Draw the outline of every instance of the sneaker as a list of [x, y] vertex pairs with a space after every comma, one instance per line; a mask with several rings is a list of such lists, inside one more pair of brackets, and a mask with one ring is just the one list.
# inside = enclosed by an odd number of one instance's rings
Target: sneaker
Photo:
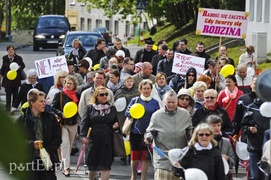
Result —
[[71, 155], [74, 155], [79, 152], [79, 148], [75, 147], [73, 147], [71, 151]]
[[137, 174], [140, 175], [141, 174], [141, 170], [139, 170], [141, 169], [137, 170]]

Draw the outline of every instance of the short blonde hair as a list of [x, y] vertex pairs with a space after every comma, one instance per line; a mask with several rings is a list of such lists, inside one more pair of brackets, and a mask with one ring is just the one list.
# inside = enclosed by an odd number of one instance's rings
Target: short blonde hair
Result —
[[153, 89], [153, 85], [151, 80], [147, 79], [143, 79], [139, 84], [138, 90], [140, 91], [142, 89], [143, 85], [150, 84], [151, 89]]
[[54, 77], [54, 84], [55, 86], [59, 84], [60, 83], [59, 79], [61, 78], [59, 77], [67, 77], [68, 75], [68, 73], [66, 71], [62, 70], [58, 72]]
[[213, 134], [213, 130], [211, 126], [209, 124], [205, 123], [202, 123], [198, 125], [195, 129], [192, 135], [191, 139], [188, 144], [189, 147], [194, 147], [197, 142], [198, 144], [198, 136], [197, 136], [200, 131], [204, 131], [206, 130], [210, 131], [211, 136], [211, 140], [210, 142], [212, 143], [213, 147], [217, 146], [217, 142], [214, 138]]

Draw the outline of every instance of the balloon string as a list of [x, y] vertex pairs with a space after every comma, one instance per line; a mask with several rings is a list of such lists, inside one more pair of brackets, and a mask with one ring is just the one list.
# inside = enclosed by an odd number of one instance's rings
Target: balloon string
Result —
[[248, 109], [246, 110], [252, 109], [250, 110], [255, 110], [260, 112], [260, 110], [252, 107], [247, 106], [244, 104], [243, 103], [243, 102], [238, 103], [241, 104], [246, 108]]

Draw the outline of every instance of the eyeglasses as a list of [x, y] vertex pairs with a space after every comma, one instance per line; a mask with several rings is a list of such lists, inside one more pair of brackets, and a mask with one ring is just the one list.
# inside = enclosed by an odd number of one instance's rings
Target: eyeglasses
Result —
[[212, 100], [216, 98], [211, 96], [210, 96], [206, 96], [208, 97], [205, 97], [205, 99], [212, 99]]
[[128, 62], [128, 65], [134, 66], [134, 64], [129, 64]]
[[67, 82], [66, 85], [75, 85], [73, 83]]
[[188, 98], [182, 97], [178, 98], [181, 100], [191, 101], [190, 100], [190, 98], [186, 97]]
[[100, 93], [99, 96], [103, 97], [104, 96], [108, 96], [108, 93]]
[[200, 133], [197, 135], [201, 137], [205, 136], [206, 137], [210, 137], [211, 134], [207, 133]]
[[188, 74], [188, 76], [194, 77], [194, 74]]

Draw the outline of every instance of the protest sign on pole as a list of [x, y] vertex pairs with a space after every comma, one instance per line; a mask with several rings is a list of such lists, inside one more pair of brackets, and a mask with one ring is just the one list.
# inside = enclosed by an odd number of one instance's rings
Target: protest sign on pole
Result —
[[198, 12], [198, 16], [196, 32], [197, 35], [220, 36], [219, 37], [241, 38], [245, 39], [246, 37], [247, 30], [248, 18], [249, 13], [247, 12], [233, 11], [216, 9], [200, 8], [199, 8]]
[[47, 58], [45, 59], [37, 60], [33, 63], [35, 63], [35, 67], [37, 71], [38, 77], [40, 79], [56, 75], [59, 71], [63, 70], [67, 72], [68, 72], [68, 69], [66, 59], [64, 55], [63, 56], [59, 56]]
[[180, 53], [175, 53], [173, 62], [172, 71], [172, 72], [183, 75], [186, 75], [187, 70], [191, 67], [193, 67], [195, 68], [197, 72], [197, 76], [203, 75], [202, 74], [204, 70], [205, 58], [202, 58], [194, 56], [184, 54]]

